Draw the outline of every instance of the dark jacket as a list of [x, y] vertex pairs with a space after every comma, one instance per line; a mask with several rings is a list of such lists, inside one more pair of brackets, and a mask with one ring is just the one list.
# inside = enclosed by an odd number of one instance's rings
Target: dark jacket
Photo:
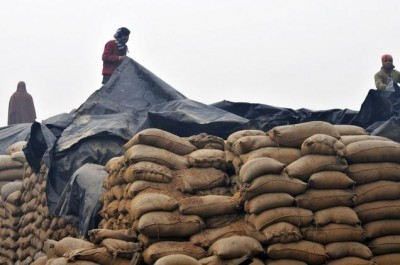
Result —
[[111, 40], [106, 43], [103, 54], [102, 53], [103, 66], [102, 75], [111, 75], [115, 69], [119, 66], [120, 62], [119, 60], [119, 56], [123, 56], [126, 55], [127, 50], [125, 49], [124, 51], [120, 52], [117, 47], [117, 44], [115, 40]]

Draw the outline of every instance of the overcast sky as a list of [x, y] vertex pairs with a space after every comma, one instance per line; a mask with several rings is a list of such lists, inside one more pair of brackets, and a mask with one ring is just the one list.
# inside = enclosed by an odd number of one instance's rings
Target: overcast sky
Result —
[[224, 100], [265, 104], [293, 109], [306, 108], [313, 110], [346, 109], [358, 110], [370, 89], [374, 89], [373, 75], [381, 68], [381, 54], [388, 53], [393, 55], [395, 65], [400, 64], [400, 44], [399, 21], [400, 1], [396, 0], [155, 0], [7, 0], [2, 2], [0, 13], [0, 38], [1, 48], [0, 71], [0, 127], [7, 124], [9, 98], [16, 89], [18, 81], [25, 81], [29, 92], [33, 97], [39, 121], [78, 107], [96, 90], [101, 87], [102, 53], [106, 42], [111, 39], [117, 28], [124, 26], [130, 29], [129, 56], [190, 99], [208, 104]]

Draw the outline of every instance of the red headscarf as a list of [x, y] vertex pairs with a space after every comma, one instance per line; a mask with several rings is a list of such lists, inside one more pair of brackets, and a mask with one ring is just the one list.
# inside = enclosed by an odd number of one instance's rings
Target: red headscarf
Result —
[[393, 62], [393, 57], [389, 54], [384, 54], [381, 58], [382, 63], [384, 63], [388, 61]]

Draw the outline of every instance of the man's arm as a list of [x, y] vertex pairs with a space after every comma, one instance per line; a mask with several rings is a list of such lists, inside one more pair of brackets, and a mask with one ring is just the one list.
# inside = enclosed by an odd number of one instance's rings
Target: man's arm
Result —
[[376, 73], [374, 77], [375, 81], [376, 88], [379, 90], [384, 90], [386, 89], [386, 85], [383, 83], [383, 79], [379, 72], [377, 73]]
[[102, 60], [106, 62], [118, 62], [120, 60], [120, 56], [116, 55], [113, 55], [114, 48], [114, 44], [111, 40], [110, 42], [106, 43], [102, 57]]

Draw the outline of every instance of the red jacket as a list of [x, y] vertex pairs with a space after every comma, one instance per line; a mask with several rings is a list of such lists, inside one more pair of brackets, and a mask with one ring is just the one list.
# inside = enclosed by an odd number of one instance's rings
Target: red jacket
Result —
[[122, 56], [126, 55], [126, 49], [122, 52], [118, 51], [117, 44], [115, 40], [109, 40], [105, 45], [104, 51], [102, 57], [103, 62], [103, 66], [102, 75], [111, 75], [115, 69], [119, 66], [120, 62], [119, 60], [119, 56]]

